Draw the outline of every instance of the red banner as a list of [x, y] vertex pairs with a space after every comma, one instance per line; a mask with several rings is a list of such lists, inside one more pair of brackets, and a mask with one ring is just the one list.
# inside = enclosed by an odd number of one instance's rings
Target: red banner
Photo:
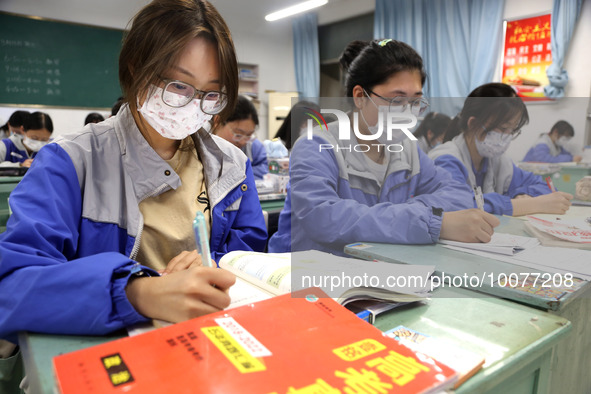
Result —
[[543, 87], [549, 83], [546, 74], [547, 67], [552, 63], [551, 42], [551, 13], [538, 16], [514, 20], [506, 22], [503, 58], [502, 81], [514, 87], [520, 96], [526, 101], [549, 100], [544, 96]]

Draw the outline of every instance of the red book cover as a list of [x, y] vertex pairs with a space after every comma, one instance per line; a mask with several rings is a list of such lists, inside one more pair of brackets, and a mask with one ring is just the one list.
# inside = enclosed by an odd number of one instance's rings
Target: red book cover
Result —
[[97, 393], [310, 393], [355, 393], [362, 392], [385, 393], [424, 393], [452, 387], [457, 378], [453, 370], [388, 338], [378, 329], [362, 320], [317, 289], [306, 289], [295, 293], [276, 297], [256, 303], [204, 316], [132, 337], [128, 337], [55, 357], [53, 361], [57, 384], [62, 394]]

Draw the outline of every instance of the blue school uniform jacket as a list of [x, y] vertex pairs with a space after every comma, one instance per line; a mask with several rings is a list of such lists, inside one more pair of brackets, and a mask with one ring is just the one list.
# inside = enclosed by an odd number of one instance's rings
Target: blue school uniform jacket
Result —
[[[293, 148], [290, 160], [291, 190], [280, 218], [278, 234], [273, 237], [269, 245], [269, 251], [278, 252], [288, 249], [290, 239], [292, 250], [318, 249], [342, 255], [345, 244], [359, 241], [407, 244], [427, 244], [435, 242], [439, 239], [443, 211], [453, 211], [472, 207], [472, 194], [466, 184], [454, 181], [447, 172], [439, 168], [417, 147], [416, 143], [405, 138], [401, 143], [405, 149], [400, 153], [391, 153], [384, 181], [380, 183], [373, 173], [366, 170], [364, 153], [348, 151], [349, 141], [338, 141], [338, 121], [328, 124], [328, 132], [317, 132], [309, 141], [305, 135], [297, 141]], [[339, 152], [335, 149], [320, 149], [328, 145], [339, 146]], [[290, 221], [285, 214], [291, 212], [291, 237], [289, 227]]]
[[30, 158], [34, 158], [36, 151], [30, 157], [22, 141], [22, 139], [16, 136], [12, 136], [1, 140], [0, 145], [0, 161], [6, 161], [16, 163], [21, 163]]
[[[117, 116], [98, 124], [89, 125], [80, 133], [59, 138], [42, 149], [27, 174], [11, 194], [10, 205], [13, 212], [0, 239], [0, 338], [16, 341], [16, 332], [24, 330], [48, 333], [101, 335], [147, 319], [135, 310], [126, 298], [125, 287], [132, 272], [142, 269], [156, 276], [152, 270], [138, 265], [134, 260], [140, 245], [143, 223], [139, 202], [146, 198], [181, 186], [181, 180], [171, 167], [150, 147], [137, 128], [128, 107], [124, 107]], [[236, 148], [224, 140], [201, 130], [193, 136], [204, 168], [212, 219], [210, 242], [211, 256], [215, 261], [230, 250], [263, 250], [267, 236], [263, 217], [248, 159]]]
[[562, 147], [557, 147], [553, 142], [547, 133], [543, 133], [539, 138], [535, 145], [529, 150], [523, 160], [526, 162], [546, 162], [550, 163], [571, 162], [574, 156]]
[[250, 160], [252, 164], [252, 169], [255, 179], [262, 180], [264, 175], [269, 172], [267, 159], [267, 155], [265, 147], [263, 143], [257, 139], [248, 142], [242, 149], [243, 151]]
[[[430, 151], [429, 157], [433, 159], [436, 165], [441, 167], [450, 172], [453, 178], [468, 185], [472, 189], [476, 186], [481, 186], [484, 198], [484, 208], [486, 212], [499, 215], [513, 215], [513, 208], [511, 199], [522, 194], [529, 195], [533, 197], [550, 193], [547, 185], [540, 176], [521, 169], [514, 165], [511, 159], [504, 154], [499, 157], [490, 159], [484, 158], [482, 167], [479, 172], [475, 171], [463, 133], [444, 144], [437, 147]], [[473, 198], [473, 207], [477, 206]]]

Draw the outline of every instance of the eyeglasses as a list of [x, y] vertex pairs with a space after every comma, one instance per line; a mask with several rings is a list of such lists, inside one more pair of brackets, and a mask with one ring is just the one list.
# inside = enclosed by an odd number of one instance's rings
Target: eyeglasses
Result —
[[240, 129], [230, 129], [231, 132], [233, 136], [233, 140], [236, 142], [240, 142], [244, 141], [248, 142], [254, 140], [256, 137], [254, 130], [251, 134], [245, 134], [248, 133]]
[[367, 95], [372, 94], [385, 101], [389, 103], [389, 111], [395, 111], [397, 112], [406, 110], [408, 105], [410, 105], [411, 112], [416, 116], [422, 115], [429, 106], [429, 103], [427, 99], [423, 97], [412, 98], [403, 96], [398, 96], [391, 98], [387, 98], [380, 95], [376, 93], [369, 89], [365, 89]]
[[483, 126], [482, 127], [485, 133], [488, 133], [489, 131], [496, 130], [502, 133], [503, 134], [507, 134], [511, 135], [511, 140], [515, 140], [521, 133], [521, 129], [512, 129], [500, 127], [498, 127], [494, 129], [488, 129]]
[[227, 94], [217, 91], [204, 91], [197, 89], [191, 85], [177, 80], [165, 79], [160, 79], [166, 84], [163, 90], [163, 95], [162, 99], [164, 103], [171, 107], [182, 107], [188, 104], [197, 96], [200, 101], [200, 107], [203, 112], [210, 115], [215, 115], [221, 112], [225, 107], [227, 103]]

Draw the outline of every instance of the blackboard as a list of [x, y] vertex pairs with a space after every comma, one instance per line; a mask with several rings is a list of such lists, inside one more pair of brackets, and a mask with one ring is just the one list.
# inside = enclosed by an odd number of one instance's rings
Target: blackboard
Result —
[[2, 61], [0, 72], [0, 104], [91, 108], [110, 108], [121, 94], [118, 79], [118, 58], [124, 31], [10, 14], [0, 12], [0, 50]]

